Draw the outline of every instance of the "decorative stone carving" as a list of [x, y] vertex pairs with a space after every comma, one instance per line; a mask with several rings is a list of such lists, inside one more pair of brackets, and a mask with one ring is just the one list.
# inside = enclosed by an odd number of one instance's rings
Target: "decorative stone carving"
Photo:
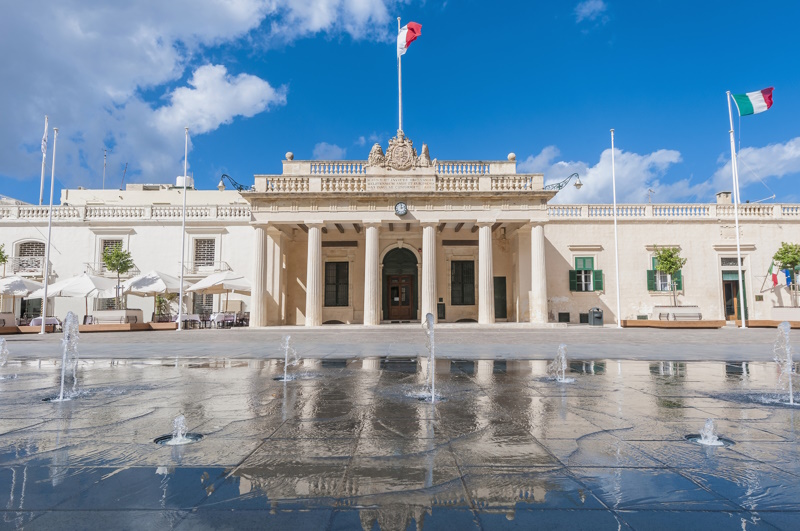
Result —
[[367, 164], [369, 166], [383, 166], [385, 163], [385, 157], [382, 148], [379, 143], [375, 143], [371, 149], [368, 157]]
[[426, 143], [422, 143], [422, 153], [417, 160], [417, 166], [422, 167], [430, 167], [432, 164], [429, 153], [428, 147]]
[[397, 136], [389, 140], [389, 144], [385, 156], [379, 143], [375, 143], [370, 152], [367, 162], [367, 166], [387, 168], [402, 171], [408, 170], [417, 167], [430, 167], [434, 165], [436, 161], [431, 161], [428, 149], [427, 144], [423, 144], [422, 155], [418, 156], [416, 149], [413, 146], [413, 142], [404, 135], [402, 131], [398, 131]]

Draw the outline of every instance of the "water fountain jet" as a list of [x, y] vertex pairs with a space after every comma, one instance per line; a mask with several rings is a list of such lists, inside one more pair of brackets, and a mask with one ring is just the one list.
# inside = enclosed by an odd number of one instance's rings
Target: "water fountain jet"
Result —
[[790, 322], [782, 322], [778, 327], [778, 335], [773, 347], [774, 360], [778, 365], [780, 372], [778, 379], [778, 385], [783, 388], [785, 381], [788, 385], [788, 397], [790, 405], [794, 405], [793, 394], [793, 378], [794, 372], [792, 348], [789, 341], [789, 334], [791, 327]]
[[711, 447], [730, 446], [734, 444], [730, 439], [722, 438], [717, 435], [714, 420], [710, 418], [708, 418], [705, 423], [699, 434], [695, 434], [687, 435], [685, 438], [690, 441], [700, 445]]
[[566, 378], [566, 371], [568, 366], [567, 355], [567, 348], [566, 344], [561, 344], [558, 348], [557, 353], [552, 362], [548, 365], [547, 370], [548, 375], [560, 383], [571, 383], [575, 381], [574, 378]]
[[[62, 358], [60, 388], [58, 397], [50, 398], [45, 398], [44, 401], [61, 402], [69, 400], [77, 394], [77, 376], [78, 354], [77, 345], [79, 337], [79, 326], [77, 317], [74, 313], [70, 311], [65, 318], [63, 325], [62, 352]], [[67, 369], [70, 364], [72, 367], [72, 390], [65, 395], [65, 389]]]
[[194, 443], [202, 439], [204, 435], [197, 433], [188, 432], [184, 415], [178, 415], [173, 421], [173, 431], [171, 435], [165, 435], [155, 438], [154, 442], [158, 444], [170, 446], [176, 446]]
[[[281, 344], [285, 355], [284, 366], [284, 372], [283, 376], [274, 378], [274, 380], [286, 382], [294, 379], [294, 377], [289, 378], [288, 371], [288, 367], [291, 366], [297, 365], [300, 361], [296, 351], [291, 344], [291, 335], [284, 335]], [[291, 354], [292, 358], [292, 361], [289, 360]]]

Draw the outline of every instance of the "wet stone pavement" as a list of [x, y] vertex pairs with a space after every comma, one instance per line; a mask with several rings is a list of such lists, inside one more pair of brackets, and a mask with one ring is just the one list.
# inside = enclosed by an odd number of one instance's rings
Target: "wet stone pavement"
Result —
[[[12, 358], [0, 373], [0, 529], [185, 529], [258, 528], [399, 530], [430, 529], [797, 529], [800, 524], [800, 410], [767, 400], [776, 395], [777, 372], [774, 363], [583, 360], [568, 363], [569, 384], [547, 378], [547, 360], [439, 359], [435, 364], [437, 403], [422, 400], [432, 368], [428, 358], [305, 359], [286, 369], [290, 381], [278, 381], [284, 374], [284, 359], [83, 359], [77, 366], [77, 396], [65, 402], [43, 402], [59, 393], [60, 359]], [[158, 446], [152, 440], [171, 431], [174, 417], [184, 414], [189, 431], [205, 435], [197, 444]], [[699, 431], [708, 417], [715, 419], [719, 434], [736, 442], [732, 447], [701, 447], [684, 438]]]

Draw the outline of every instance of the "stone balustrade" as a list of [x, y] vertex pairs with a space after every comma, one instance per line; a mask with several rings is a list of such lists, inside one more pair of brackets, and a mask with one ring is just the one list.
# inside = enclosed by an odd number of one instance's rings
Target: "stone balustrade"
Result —
[[[93, 205], [89, 206], [53, 206], [53, 219], [59, 221], [166, 221], [180, 221], [182, 217], [182, 205], [127, 206], [107, 205]], [[250, 206], [246, 204], [239, 205], [220, 205], [186, 206], [186, 218], [190, 221], [249, 221], [251, 216]], [[20, 220], [28, 221], [47, 222], [49, 215], [47, 206], [15, 206], [0, 206], [0, 222], [12, 222]]]
[[[734, 204], [617, 204], [617, 218], [621, 220], [642, 220], [665, 219], [675, 220], [734, 219]], [[554, 204], [547, 207], [548, 218], [552, 220], [589, 219], [603, 219], [612, 220], [614, 215], [614, 205], [562, 205]], [[741, 204], [738, 209], [739, 220], [800, 219], [800, 205], [764, 204]]]

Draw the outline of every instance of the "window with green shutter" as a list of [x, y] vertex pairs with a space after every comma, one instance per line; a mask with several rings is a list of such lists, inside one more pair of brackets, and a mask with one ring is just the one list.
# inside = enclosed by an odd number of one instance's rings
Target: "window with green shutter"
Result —
[[603, 290], [603, 282], [602, 271], [594, 269], [594, 257], [575, 257], [574, 261], [575, 265], [575, 269], [569, 272], [569, 281], [570, 291], [584, 292], [599, 291]]
[[681, 269], [672, 276], [657, 270], [658, 260], [654, 257], [652, 257], [652, 263], [653, 269], [647, 271], [648, 291], [672, 291], [672, 281], [674, 280], [677, 290], [682, 290], [682, 274]]
[[475, 305], [475, 282], [474, 261], [451, 261], [451, 305]]

